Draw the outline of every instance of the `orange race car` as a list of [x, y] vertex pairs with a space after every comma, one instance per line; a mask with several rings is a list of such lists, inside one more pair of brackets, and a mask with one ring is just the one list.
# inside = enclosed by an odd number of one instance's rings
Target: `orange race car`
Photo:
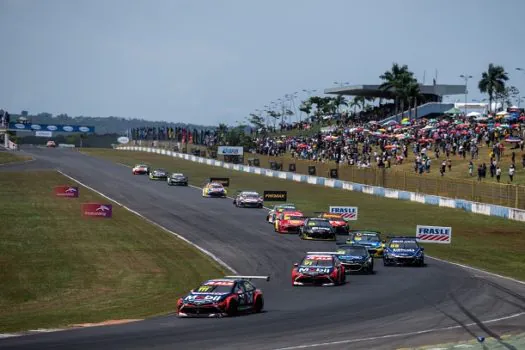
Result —
[[304, 223], [305, 217], [303, 213], [299, 211], [285, 211], [277, 215], [274, 223], [274, 227], [276, 232], [281, 233], [299, 233], [301, 227]]
[[317, 212], [318, 216], [318, 217], [326, 219], [330, 220], [329, 221], [331, 226], [335, 229], [336, 233], [341, 234], [348, 234], [349, 232], [349, 226], [346, 220], [345, 221], [341, 214], [332, 213], [328, 212]]

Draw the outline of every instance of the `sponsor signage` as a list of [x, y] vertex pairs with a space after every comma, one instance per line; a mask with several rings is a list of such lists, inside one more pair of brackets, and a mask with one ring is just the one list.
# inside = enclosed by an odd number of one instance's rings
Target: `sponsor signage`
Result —
[[87, 217], [102, 218], [111, 218], [112, 216], [112, 206], [111, 204], [89, 203], [83, 203], [82, 206], [82, 212], [83, 216]]
[[40, 137], [52, 137], [52, 131], [35, 131], [35, 136]]
[[287, 191], [264, 191], [263, 196], [264, 201], [282, 201], [286, 202], [287, 200]]
[[64, 132], [87, 133], [95, 133], [95, 127], [93, 126], [63, 125], [37, 124], [28, 123], [26, 124], [16, 122], [12, 122], [8, 124], [8, 130], [13, 131], [37, 131]]
[[77, 187], [63, 185], [61, 186], [57, 186], [54, 188], [54, 192], [56, 197], [77, 198], [79, 197], [79, 188]]
[[418, 242], [425, 243], [436, 243], [449, 244], [451, 243], [452, 229], [451, 227], [430, 226], [422, 225], [417, 225], [416, 234], [416, 238]]
[[230, 182], [229, 178], [210, 178], [210, 182], [214, 182], [222, 184], [225, 187], [229, 187]]
[[122, 136], [117, 139], [117, 142], [120, 144], [126, 144], [130, 142], [128, 141], [130, 141], [128, 137]]
[[75, 148], [75, 145], [73, 144], [67, 144], [62, 143], [58, 144], [58, 147], [63, 148]]
[[243, 147], [241, 146], [237, 147], [225, 146], [220, 146], [219, 145], [217, 154], [220, 155], [236, 156], [234, 155], [242, 156], [243, 154]]
[[341, 215], [345, 220], [357, 220], [358, 216], [358, 207], [344, 206], [330, 206], [329, 208], [329, 212], [332, 213]]

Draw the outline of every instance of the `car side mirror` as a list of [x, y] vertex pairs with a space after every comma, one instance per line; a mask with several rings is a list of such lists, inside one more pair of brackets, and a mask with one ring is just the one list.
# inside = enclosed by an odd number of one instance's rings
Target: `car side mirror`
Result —
[[293, 265], [294, 267], [298, 267], [300, 265], [298, 263], [294, 263]]
[[421, 251], [424, 251], [426, 249], [423, 247], [421, 247]]

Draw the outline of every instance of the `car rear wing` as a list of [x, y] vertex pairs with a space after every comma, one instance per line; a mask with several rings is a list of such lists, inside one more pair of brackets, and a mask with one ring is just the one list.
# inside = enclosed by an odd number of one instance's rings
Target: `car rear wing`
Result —
[[226, 276], [223, 278], [232, 279], [243, 279], [250, 280], [250, 281], [254, 279], [266, 280], [268, 283], [270, 280], [270, 276], [250, 276], [236, 275], [232, 275], [230, 276]]

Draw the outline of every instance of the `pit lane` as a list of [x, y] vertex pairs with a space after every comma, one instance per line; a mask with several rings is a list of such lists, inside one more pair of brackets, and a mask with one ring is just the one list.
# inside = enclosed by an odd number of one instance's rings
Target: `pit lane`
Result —
[[[525, 295], [525, 287], [513, 282], [474, 273], [446, 263], [429, 260], [427, 268], [397, 267], [384, 268], [380, 260], [375, 263], [376, 275], [350, 275], [345, 286], [324, 288], [292, 287], [290, 273], [293, 263], [298, 261], [306, 251], [332, 251], [336, 245], [332, 242], [302, 241], [295, 235], [278, 235], [265, 220], [266, 210], [234, 208], [230, 199], [202, 198], [200, 191], [190, 187], [168, 187], [165, 182], [150, 181], [146, 176], [132, 176], [130, 169], [108, 161], [87, 156], [72, 150], [31, 148], [26, 150], [37, 159], [39, 167], [57, 168], [161, 225], [180, 234], [213, 253], [242, 274], [272, 275], [271, 282], [255, 282], [265, 294], [265, 313], [228, 319], [179, 319], [171, 315], [129, 324], [42, 334], [0, 340], [0, 348], [27, 349], [114, 349], [173, 348], [232, 349], [249, 347], [253, 349], [271, 349], [302, 346], [321, 348], [386, 349], [403, 346], [435, 343], [472, 337], [466, 329], [486, 333], [486, 327], [497, 332], [510, 331], [525, 324], [523, 316], [508, 317], [525, 311], [525, 301], [518, 296]], [[484, 326], [483, 320], [502, 319]], [[384, 337], [390, 334], [405, 334], [405, 337]], [[440, 331], [424, 332], [433, 328]]]

